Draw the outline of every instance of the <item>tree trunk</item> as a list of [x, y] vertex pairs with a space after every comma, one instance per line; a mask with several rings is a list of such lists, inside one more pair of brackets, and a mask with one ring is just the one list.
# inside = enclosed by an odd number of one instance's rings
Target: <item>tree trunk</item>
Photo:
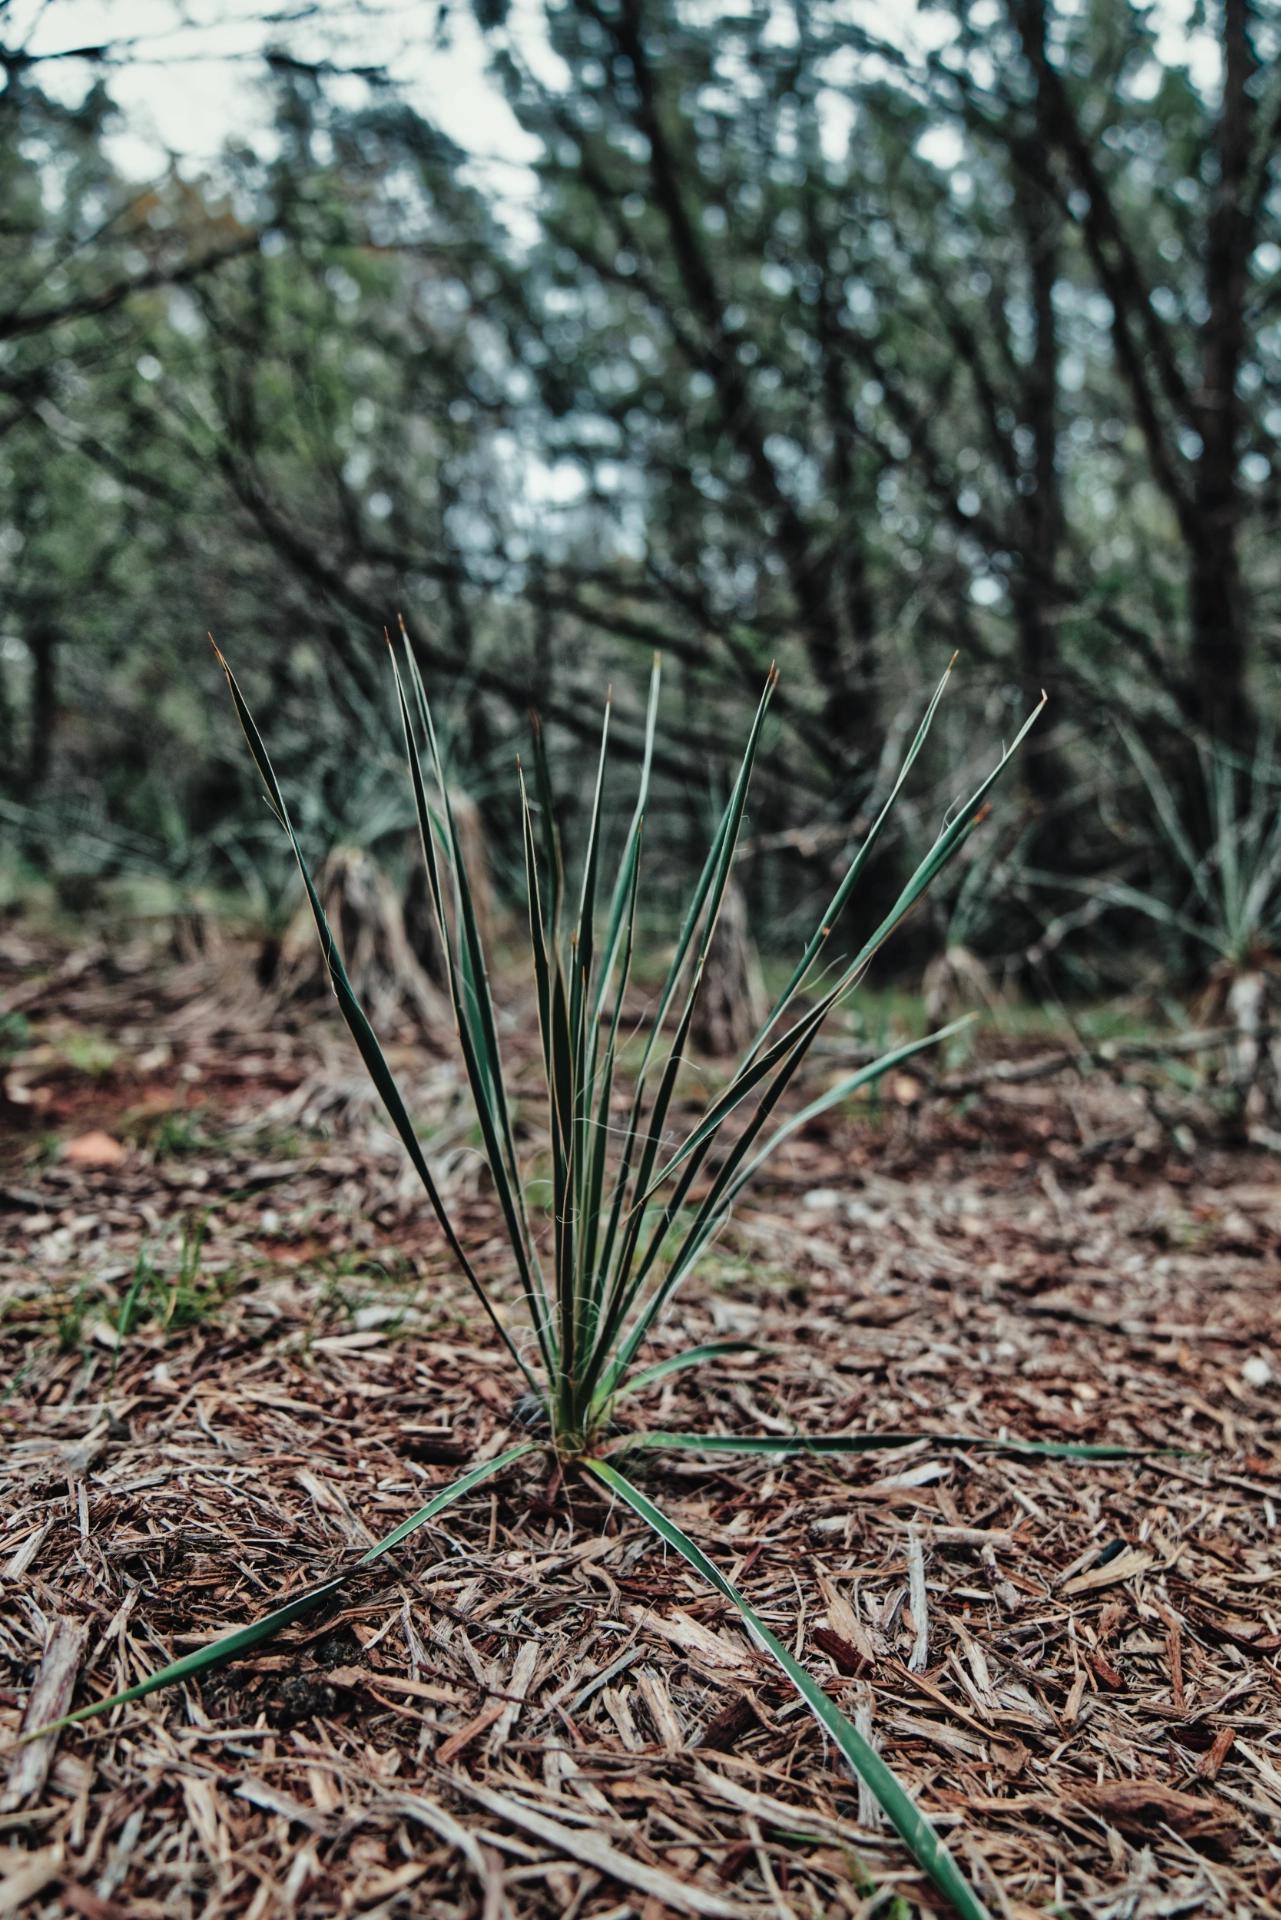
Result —
[[1249, 663], [1249, 608], [1240, 559], [1242, 504], [1238, 479], [1241, 408], [1239, 374], [1245, 348], [1248, 269], [1255, 224], [1250, 188], [1254, 111], [1250, 88], [1258, 65], [1248, 36], [1249, 0], [1223, 0], [1224, 91], [1217, 138], [1218, 178], [1206, 236], [1205, 269], [1206, 319], [1202, 334], [1201, 381], [1197, 410], [1202, 449], [1196, 463], [1193, 496], [1195, 530], [1189, 554], [1189, 605], [1192, 676], [1206, 730], [1226, 744], [1244, 751], [1252, 745], [1253, 725], [1247, 682]]
[[[1031, 457], [1022, 471], [1024, 540], [1022, 577], [1013, 594], [1019, 641], [1021, 673], [1030, 696], [1056, 679], [1057, 645], [1052, 614], [1065, 525], [1059, 459], [1060, 342], [1054, 296], [1060, 275], [1063, 217], [1036, 155], [1035, 163], [1015, 169], [1015, 204], [1026, 255], [1029, 304], [1032, 317], [1032, 343], [1024, 381], [1023, 412], [1031, 437]], [[1033, 738], [1021, 760], [1022, 778], [1029, 795], [1042, 809], [1052, 804], [1065, 791], [1066, 773], [1060, 757], [1044, 739]], [[1038, 5], [1027, 7], [1022, 35], [1033, 73], [1036, 124], [1043, 124], [1049, 108], [1045, 96], [1047, 56], [1045, 8]]]
[[1197, 508], [1205, 530], [1190, 555], [1189, 610], [1192, 641], [1192, 677], [1202, 724], [1214, 739], [1243, 752], [1251, 751], [1254, 723], [1247, 688], [1247, 672], [1249, 656], [1247, 603], [1238, 550], [1238, 507], [1217, 490]]
[[57, 677], [57, 635], [52, 627], [42, 622], [28, 636], [27, 645], [32, 658], [32, 674], [27, 762], [23, 787], [25, 793], [32, 794], [43, 785], [51, 765], [58, 704]]
[[825, 700], [824, 742], [829, 773], [839, 771], [866, 740], [867, 705], [835, 691], [841, 685], [840, 627], [830, 587], [828, 557], [817, 551], [806, 518], [774, 465], [750, 378], [738, 351], [742, 342], [727, 317], [733, 306], [724, 299], [697, 220], [687, 201], [680, 161], [667, 135], [658, 79], [646, 49], [644, 0], [623, 0], [618, 13], [609, 17], [615, 44], [630, 66], [636, 89], [635, 125], [648, 142], [652, 200], [666, 223], [674, 265], [702, 336], [697, 358], [715, 390], [725, 436], [745, 462], [746, 482], [760, 515], [759, 530], [762, 546], [772, 546], [781, 561], [811, 669]]
[[758, 957], [752, 940], [746, 898], [738, 883], [732, 879], [726, 888], [708, 954], [703, 983], [691, 1026], [691, 1036], [698, 1049], [721, 1059], [742, 1053], [754, 1037], [763, 1017], [764, 992]]
[[[388, 1032], [406, 1021], [426, 1033], [448, 1025], [448, 1004], [421, 967], [407, 937], [400, 900], [391, 881], [365, 849], [340, 846], [329, 855], [317, 879], [317, 890], [355, 993], [376, 1031]], [[333, 994], [327, 965], [317, 937], [309, 906], [303, 902], [282, 941], [275, 986], [282, 1004], [327, 1002]]]

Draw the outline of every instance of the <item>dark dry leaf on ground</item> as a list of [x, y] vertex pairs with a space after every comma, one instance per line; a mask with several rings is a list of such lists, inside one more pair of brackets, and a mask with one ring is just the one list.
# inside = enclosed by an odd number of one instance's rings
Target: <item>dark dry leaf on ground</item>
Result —
[[[982, 1886], [1017, 1914], [1261, 1914], [1281, 1898], [1281, 1734], [1276, 1313], [1281, 1191], [1267, 1159], [1207, 1153], [1195, 1168], [1097, 1144], [1135, 1136], [1124, 1095], [1002, 1089], [965, 1117], [909, 1110], [874, 1128], [831, 1115], [790, 1149], [681, 1301], [681, 1340], [756, 1340], [764, 1349], [661, 1380], [627, 1417], [671, 1429], [1005, 1428], [1027, 1438], [1181, 1444], [1195, 1457], [1092, 1466], [931, 1450], [835, 1461], [636, 1456], [631, 1471], [712, 1554], [901, 1771]], [[115, 1689], [330, 1571], [506, 1437], [517, 1388], [331, 1035], [254, 1031], [178, 982], [158, 1009], [145, 974], [115, 968], [26, 993], [32, 1044], [10, 1065], [1, 1252], [4, 1359], [3, 1707], [13, 1731], [56, 1631], [84, 1636], [76, 1704]], [[35, 1916], [498, 1915], [857, 1915], [874, 1884], [931, 1908], [924, 1888], [773, 1667], [754, 1651], [726, 1606], [593, 1486], [550, 1486], [537, 1465], [480, 1490], [350, 1589], [340, 1607], [251, 1658], [61, 1740], [51, 1766], [0, 1819], [1, 1906]], [[426, 1059], [409, 1072], [414, 1104], [482, 1266], [497, 1265], [501, 1234], [446, 1065]], [[109, 1070], [72, 1072], [57, 1037], [68, 1022], [112, 1036]], [[119, 1165], [76, 1165], [51, 1145], [99, 1128], [128, 1149]], [[142, 1249], [148, 1261], [126, 1332], [119, 1329]]]

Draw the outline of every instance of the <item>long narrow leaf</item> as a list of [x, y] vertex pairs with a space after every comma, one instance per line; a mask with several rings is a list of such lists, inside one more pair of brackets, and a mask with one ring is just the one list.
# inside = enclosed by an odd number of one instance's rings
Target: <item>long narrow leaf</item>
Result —
[[555, 801], [542, 724], [535, 712], [531, 717], [536, 792], [538, 797], [545, 854], [549, 879], [548, 914], [546, 925], [546, 935], [549, 948], [555, 947], [559, 937], [564, 889], [564, 867], [556, 816]]
[[539, 1443], [533, 1440], [526, 1440], [515, 1444], [501, 1453], [471, 1469], [458, 1480], [436, 1495], [366, 1551], [356, 1563], [362, 1569], [372, 1564], [408, 1537], [441, 1510], [482, 1482], [536, 1449]]
[[255, 1647], [338, 1593], [355, 1573], [371, 1565], [441, 1511], [479, 1484], [534, 1449], [536, 1442], [524, 1441], [474, 1468], [441, 1491], [343, 1571], [296, 1596], [257, 1621], [229, 1633], [156, 1671], [131, 1687], [24, 1734], [18, 1744], [101, 1715], [142, 1698], [159, 1689], [201, 1673]]
[[547, 1086], [551, 1089], [550, 1026], [550, 957], [547, 944], [546, 924], [544, 920], [532, 817], [522, 764], [517, 758], [517, 770], [522, 812], [522, 826], [530, 938]]
[[777, 998], [749, 1050], [748, 1061], [756, 1053], [806, 980], [816, 958], [825, 947], [887, 823], [909, 774], [924, 744], [957, 658], [954, 654], [932, 695], [892, 786], [877, 816], [823, 913], [792, 974]]
[[687, 1433], [655, 1431], [628, 1435], [618, 1442], [618, 1451], [642, 1448], [710, 1454], [798, 1455], [837, 1456], [898, 1449], [922, 1443], [935, 1450], [996, 1452], [1005, 1455], [1104, 1462], [1146, 1458], [1180, 1451], [1166, 1446], [1132, 1447], [1102, 1443], [1033, 1442], [975, 1433], [941, 1434], [925, 1431], [864, 1434], [775, 1436]]
[[889, 1766], [759, 1616], [736, 1587], [683, 1531], [607, 1461], [592, 1459], [583, 1463], [713, 1587], [732, 1603], [759, 1644], [770, 1653], [857, 1775], [865, 1782], [915, 1860], [936, 1887], [951, 1902], [962, 1920], [991, 1920], [989, 1909], [963, 1874], [931, 1824]]
[[693, 1347], [654, 1363], [629, 1375], [613, 1397], [617, 1399], [641, 1390], [677, 1372], [726, 1355], [762, 1351], [759, 1343], [746, 1340], [724, 1340]]
[[860, 969], [899, 924], [954, 855], [978, 823], [988, 794], [1004, 774], [1047, 703], [1047, 695], [1042, 693], [1041, 699], [1025, 720], [1012, 741], [1003, 751], [999, 760], [939, 835], [930, 851], [920, 863], [888, 914], [851, 963], [851, 970]]
[[637, 1075], [642, 1080], [663, 1027], [700, 920], [705, 928], [704, 947], [710, 934], [707, 930], [719, 901], [707, 902], [720, 875], [722, 892], [729, 870], [725, 849], [735, 841], [765, 717], [777, 682], [777, 669], [771, 668], [757, 708], [731, 794], [719, 822], [701, 872], [682, 921], [673, 955], [650, 1024], [650, 1031]]
[[639, 840], [648, 799], [656, 732], [661, 676], [661, 655], [656, 653], [653, 659], [647, 705], [641, 770], [634, 809], [620, 858], [619, 869], [612, 896], [597, 988], [595, 1010], [599, 1016], [608, 992], [627, 910], [627, 874], [635, 843]]
[[974, 1015], [966, 1015], [942, 1028], [892, 1050], [843, 1078], [824, 1093], [792, 1116], [772, 1134], [763, 1147], [726, 1183], [724, 1202], [727, 1207], [769, 1158], [792, 1136], [822, 1114], [852, 1098], [855, 1094], [926, 1049], [943, 1043], [973, 1023]]
[[777, 1068], [786, 1064], [798, 1048], [812, 1041], [825, 1018], [846, 991], [848, 983], [843, 973], [820, 1001], [806, 1011], [790, 1029], [737, 1073], [727, 1088], [713, 1100], [692, 1132], [652, 1178], [636, 1204], [644, 1204], [693, 1153], [718, 1133], [729, 1115]]
[[758, 1051], [763, 1035], [759, 1035], [728, 1087], [710, 1107], [698, 1126], [650, 1183], [652, 1192], [696, 1146], [702, 1144], [787, 1050], [817, 1012], [823, 1017], [849, 990], [875, 954], [920, 899], [934, 879], [953, 858], [978, 823], [987, 793], [1001, 776], [1045, 705], [1044, 695], [997, 764], [938, 837], [901, 892], [892, 908], [842, 971], [813, 1012], [805, 1016], [763, 1056]]
[[459, 1239], [423, 1153], [412, 1122], [371, 1025], [354, 992], [305, 860], [263, 741], [228, 663], [215, 646], [251, 756], [265, 785], [269, 803], [289, 839], [305, 890], [339, 1008], [383, 1103], [422, 1184], [451, 1251], [505, 1346], [537, 1398], [542, 1399], [541, 1389], [502, 1324]]
[[572, 1381], [576, 1362], [574, 1292], [575, 1197], [573, 1187], [574, 1108], [573, 1053], [568, 994], [563, 971], [557, 959], [551, 983], [551, 1085], [553, 1164], [553, 1219], [562, 1385]]
[[[458, 1035], [487, 1158], [545, 1366], [552, 1368], [550, 1309], [527, 1216], [502, 1083], [500, 1064], [491, 1055], [474, 985], [464, 981], [455, 959], [419, 750], [401, 676], [392, 650], [391, 657], [405, 748], [429, 889], [439, 932]], [[455, 851], [455, 873], [462, 871], [461, 856]], [[452, 837], [452, 814], [447, 817]]]
[[[778, 1147], [809, 1121], [927, 1047], [937, 1044], [969, 1025], [970, 1016], [885, 1054], [847, 1077], [784, 1123], [749, 1160], [748, 1154], [802, 1062], [823, 1018], [821, 1011], [783, 1063], [742, 1133], [733, 1141], [663, 1279], [633, 1323], [605, 1378], [604, 1397], [609, 1397], [614, 1382], [623, 1377], [654, 1319], [681, 1283], [728, 1214], [737, 1195]], [[659, 1252], [662, 1236], [676, 1216], [676, 1205], [682, 1201], [703, 1155], [696, 1154], [652, 1235], [650, 1245], [636, 1273], [640, 1283]], [[633, 1299], [639, 1296], [640, 1284], [633, 1284]]]
[[[666, 1116], [675, 1090], [705, 970], [708, 950], [729, 878], [764, 720], [777, 680], [777, 670], [771, 667], [754, 719], [736, 780], [685, 920], [638, 1072], [606, 1239], [613, 1248], [620, 1218], [624, 1223], [609, 1282], [604, 1322], [589, 1362], [585, 1384], [593, 1387], [608, 1356], [609, 1347], [633, 1296], [629, 1277], [644, 1219], [643, 1197], [651, 1186]], [[642, 1126], [643, 1076], [701, 914], [701, 949], [655, 1097]], [[623, 1213], [632, 1176], [632, 1149], [638, 1137], [643, 1143], [635, 1171], [634, 1200], [629, 1215]]]
[[[422, 679], [402, 619], [401, 630], [417, 708], [427, 737], [448, 836], [461, 935], [460, 948], [468, 1002], [474, 1011], [475, 1030], [488, 1080], [489, 1104], [497, 1122], [512, 1189], [521, 1216], [526, 1242], [533, 1248], [524, 1208], [524, 1192], [509, 1110], [485, 955], [480, 937], [474, 899], [433, 720]], [[448, 952], [448, 932], [442, 927], [442, 940]]]
[[[670, 1172], [684, 1162], [682, 1178], [661, 1210], [646, 1249], [632, 1277], [616, 1323], [619, 1327], [641, 1296], [644, 1281], [654, 1265], [712, 1143], [729, 1113], [763, 1080], [773, 1074], [745, 1128], [732, 1143], [661, 1286], [652, 1295], [618, 1351], [606, 1378], [616, 1381], [626, 1369], [654, 1319], [717, 1228], [747, 1177], [802, 1120], [802, 1115], [777, 1132], [741, 1175], [738, 1170], [805, 1058], [831, 1007], [852, 985], [843, 977], [835, 988], [765, 1053], [747, 1064], [726, 1094], [717, 1102], [651, 1186], [652, 1195]], [[899, 1060], [943, 1037], [953, 1026], [870, 1064], [842, 1085], [845, 1094], [874, 1079]], [[834, 1090], [804, 1111], [807, 1119], [842, 1096], [842, 1090]]]
[[[788, 1035], [787, 1052], [741, 1134], [733, 1142], [695, 1216], [681, 1250], [659, 1286], [649, 1296], [619, 1348], [610, 1375], [617, 1378], [630, 1365], [654, 1319], [721, 1218], [724, 1192], [742, 1158], [748, 1153], [800, 1067], [821, 1026], [826, 1009], [818, 1009], [801, 1027], [799, 1040]], [[649, 1243], [632, 1277], [622, 1319], [640, 1299], [645, 1281], [659, 1257], [668, 1230], [676, 1220], [713, 1140], [715, 1128], [703, 1135], [652, 1230]]]
[[595, 905], [599, 870], [601, 818], [612, 706], [612, 688], [607, 694], [602, 725], [596, 777], [588, 820], [587, 844], [581, 888], [577, 931], [574, 937], [576, 971], [586, 984], [592, 969], [595, 933]]
[[592, 1116], [590, 1093], [598, 1035], [592, 989], [596, 899], [600, 849], [602, 807], [612, 705], [612, 692], [607, 696], [601, 734], [597, 773], [590, 813], [577, 928], [572, 937], [570, 1024], [572, 1055], [571, 1192], [577, 1218], [574, 1284], [575, 1351], [580, 1347], [585, 1331], [583, 1323], [590, 1313], [590, 1275], [585, 1251], [589, 1243], [589, 1188], [593, 1163]]
[[603, 1063], [595, 1079], [593, 1132], [588, 1145], [589, 1160], [584, 1197], [581, 1260], [584, 1285], [589, 1294], [590, 1320], [584, 1331], [584, 1342], [589, 1347], [594, 1339], [600, 1315], [604, 1277], [608, 1270], [609, 1248], [605, 1247], [603, 1262], [598, 1256], [607, 1156], [612, 1126], [612, 1098], [620, 1026], [632, 965], [639, 872], [640, 834], [629, 840], [627, 863], [628, 894], [617, 989]]

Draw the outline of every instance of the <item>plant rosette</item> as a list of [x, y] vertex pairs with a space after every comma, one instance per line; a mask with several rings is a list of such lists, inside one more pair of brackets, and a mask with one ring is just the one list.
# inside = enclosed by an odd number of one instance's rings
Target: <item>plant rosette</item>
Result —
[[897, 1775], [699, 1546], [623, 1470], [637, 1452], [849, 1456], [930, 1440], [932, 1445], [1080, 1459], [1117, 1459], [1134, 1450], [1015, 1441], [984, 1434], [857, 1433], [772, 1436], [617, 1430], [617, 1404], [680, 1369], [702, 1367], [751, 1343], [730, 1340], [698, 1345], [648, 1364], [644, 1353], [651, 1331], [763, 1163], [812, 1120], [963, 1025], [960, 1021], [891, 1049], [790, 1114], [783, 1098], [829, 1015], [853, 993], [871, 960], [965, 843], [986, 811], [986, 800], [1035, 720], [1045, 696], [974, 793], [953, 812], [885, 915], [849, 957], [830, 963], [831, 939], [927, 737], [952, 667], [935, 688], [885, 800], [770, 1009], [725, 1085], [682, 1139], [675, 1134], [674, 1098], [719, 911], [730, 880], [755, 761], [778, 674], [769, 671], [730, 793], [686, 908], [662, 985], [646, 1019], [621, 1123], [614, 1106], [624, 1004], [634, 953], [644, 820], [658, 717], [660, 662], [650, 676], [639, 786], [610, 886], [603, 889], [602, 818], [612, 713], [607, 700], [576, 902], [571, 913], [544, 740], [535, 729], [531, 792], [517, 763], [530, 945], [546, 1091], [551, 1170], [550, 1224], [535, 1225], [518, 1150], [477, 908], [427, 694], [402, 627], [403, 656], [391, 649], [395, 690], [426, 873], [462, 1058], [533, 1344], [519, 1340], [469, 1258], [374, 1031], [354, 992], [259, 731], [229, 665], [217, 655], [270, 807], [292, 846], [339, 1009], [429, 1201], [446, 1243], [525, 1387], [512, 1421], [523, 1435], [442, 1489], [347, 1568], [128, 1688], [23, 1735], [24, 1740], [94, 1718], [250, 1650], [340, 1594], [346, 1584], [479, 1485], [537, 1453], [549, 1455], [623, 1504], [735, 1609], [754, 1642], [771, 1656], [876, 1800], [920, 1867], [963, 1920], [989, 1920], [989, 1910]]

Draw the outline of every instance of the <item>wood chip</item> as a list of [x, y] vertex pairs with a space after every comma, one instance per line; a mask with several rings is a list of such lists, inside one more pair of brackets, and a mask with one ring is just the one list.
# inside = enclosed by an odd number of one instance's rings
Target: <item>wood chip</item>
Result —
[[1234, 1811], [1223, 1800], [1184, 1793], [1154, 1778], [1131, 1781], [1111, 1781], [1077, 1788], [1072, 1797], [1076, 1803], [1123, 1829], [1146, 1836], [1154, 1821], [1163, 1821], [1188, 1838], [1222, 1838], [1239, 1825]]
[[1156, 1558], [1155, 1554], [1145, 1549], [1131, 1548], [1118, 1554], [1104, 1564], [1077, 1575], [1065, 1583], [1061, 1590], [1066, 1598], [1098, 1590], [1137, 1576], [1152, 1566]]
[[20, 1908], [43, 1891], [62, 1875], [65, 1858], [65, 1848], [61, 1842], [29, 1854], [24, 1859], [7, 1865], [4, 1875], [0, 1880], [0, 1916], [18, 1912]]
[[588, 1830], [572, 1829], [508, 1796], [501, 1795], [472, 1781], [459, 1781], [461, 1790], [487, 1809], [540, 1839], [556, 1852], [582, 1862], [674, 1909], [718, 1920], [738, 1920], [740, 1909], [714, 1894], [626, 1856]]
[[[59, 1617], [54, 1624], [22, 1717], [21, 1731], [25, 1732], [62, 1717], [70, 1708], [87, 1638], [86, 1629], [75, 1619]], [[13, 1811], [41, 1790], [47, 1779], [60, 1736], [49, 1733], [18, 1749], [9, 1765], [5, 1788], [0, 1797], [0, 1814]]]

